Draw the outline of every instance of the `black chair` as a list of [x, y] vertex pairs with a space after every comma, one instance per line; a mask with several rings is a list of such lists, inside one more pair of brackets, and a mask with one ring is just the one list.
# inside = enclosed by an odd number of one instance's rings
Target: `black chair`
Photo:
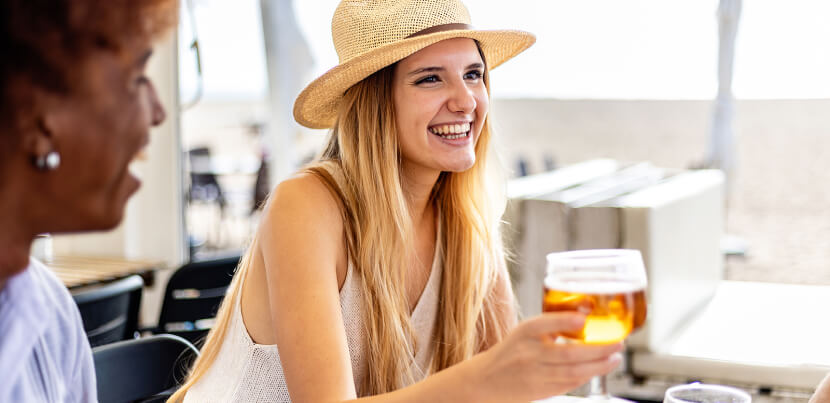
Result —
[[155, 333], [166, 333], [178, 335], [198, 346], [202, 344], [204, 338], [212, 326], [213, 319], [232, 279], [241, 256], [236, 254], [227, 257], [188, 263], [177, 270], [168, 281], [162, 305], [159, 321], [157, 327], [149, 330]]
[[227, 203], [224, 192], [217, 179], [216, 175], [212, 170], [210, 149], [206, 147], [197, 147], [188, 151], [188, 155], [191, 169], [190, 176], [191, 180], [190, 189], [187, 195], [190, 202], [195, 200], [218, 204], [223, 214]]
[[186, 372], [199, 353], [191, 343], [177, 336], [164, 334], [119, 342], [93, 348], [93, 354], [97, 383], [98, 398], [101, 403], [142, 402], [163, 402], [175, 392], [185, 378]]
[[142, 290], [144, 284], [142, 278], [136, 274], [129, 277], [91, 289], [75, 293], [73, 297], [79, 309], [87, 337], [92, 347], [128, 339], [134, 338], [138, 328], [138, 319]]

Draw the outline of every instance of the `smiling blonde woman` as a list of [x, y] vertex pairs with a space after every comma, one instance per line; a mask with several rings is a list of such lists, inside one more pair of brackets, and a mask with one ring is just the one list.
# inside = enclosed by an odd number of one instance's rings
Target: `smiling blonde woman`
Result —
[[200, 357], [184, 387], [170, 400], [337, 402], [363, 397], [370, 401], [520, 401], [560, 394], [581, 385], [593, 375], [610, 372], [619, 362], [620, 344], [601, 346], [564, 345], [552, 342], [558, 332], [581, 328], [584, 318], [576, 313], [545, 314], [518, 324], [498, 226], [505, 204], [491, 170], [488, 71], [532, 45], [536, 38], [526, 32], [474, 30], [465, 7], [457, 0], [343, 0], [335, 12], [331, 30], [341, 63], [308, 85], [295, 102], [295, 119], [309, 128], [331, 128], [329, 140], [319, 160], [294, 177], [278, 185], [265, 208], [264, 219], [240, 267]]

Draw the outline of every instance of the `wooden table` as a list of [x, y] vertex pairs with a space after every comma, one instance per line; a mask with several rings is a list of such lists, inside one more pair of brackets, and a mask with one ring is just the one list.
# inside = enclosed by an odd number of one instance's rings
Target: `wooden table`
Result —
[[62, 256], [55, 256], [50, 260], [42, 262], [50, 268], [65, 285], [70, 289], [106, 283], [137, 274], [143, 277], [146, 285], [152, 285], [154, 278], [154, 272], [164, 267], [163, 262], [143, 260], [130, 260], [122, 258], [106, 257]]

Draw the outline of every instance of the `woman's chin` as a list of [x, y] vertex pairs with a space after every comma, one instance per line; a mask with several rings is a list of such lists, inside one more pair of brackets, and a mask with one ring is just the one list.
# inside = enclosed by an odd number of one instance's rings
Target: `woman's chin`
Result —
[[474, 155], [473, 157], [462, 159], [456, 160], [449, 163], [444, 164], [442, 171], [449, 172], [462, 172], [466, 171], [470, 169], [474, 166], [476, 161]]
[[91, 217], [90, 222], [92, 228], [87, 228], [84, 230], [95, 231], [108, 231], [114, 229], [120, 225], [124, 217], [126, 204], [122, 202], [117, 201], [103, 209], [95, 216]]
[[114, 212], [107, 217], [103, 217], [97, 230], [106, 231], [112, 230], [116, 228], [122, 221], [124, 216], [123, 211], [123, 207], [120, 212]]
[[106, 201], [105, 207], [101, 209], [99, 214], [94, 221], [97, 228], [93, 228], [90, 230], [111, 230], [118, 226], [124, 218], [126, 206], [130, 198], [140, 189], [141, 181], [129, 172], [125, 177], [124, 183], [122, 184], [121, 189], [115, 196]]

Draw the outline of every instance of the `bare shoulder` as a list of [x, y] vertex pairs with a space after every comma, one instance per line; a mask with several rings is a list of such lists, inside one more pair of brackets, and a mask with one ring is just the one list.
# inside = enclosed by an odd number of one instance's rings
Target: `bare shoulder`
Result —
[[286, 262], [301, 258], [305, 259], [305, 266], [310, 264], [321, 270], [335, 267], [342, 260], [341, 256], [344, 252], [343, 225], [339, 204], [333, 193], [321, 179], [312, 174], [301, 173], [280, 183], [273, 192], [265, 208], [259, 230], [260, 247], [269, 271], [278, 268], [280, 262]]
[[309, 173], [301, 172], [283, 181], [277, 185], [271, 197], [271, 203], [299, 202], [302, 204], [314, 203], [316, 207], [327, 207], [336, 212], [337, 208], [337, 204], [331, 192], [321, 179], [314, 175]]
[[265, 209], [265, 213], [263, 217], [263, 225], [272, 225], [275, 219], [294, 221], [301, 219], [305, 225], [315, 226], [315, 224], [323, 224], [332, 230], [342, 230], [342, 225], [339, 205], [330, 189], [324, 184], [320, 178], [308, 173], [300, 173], [282, 182], [275, 188]]

